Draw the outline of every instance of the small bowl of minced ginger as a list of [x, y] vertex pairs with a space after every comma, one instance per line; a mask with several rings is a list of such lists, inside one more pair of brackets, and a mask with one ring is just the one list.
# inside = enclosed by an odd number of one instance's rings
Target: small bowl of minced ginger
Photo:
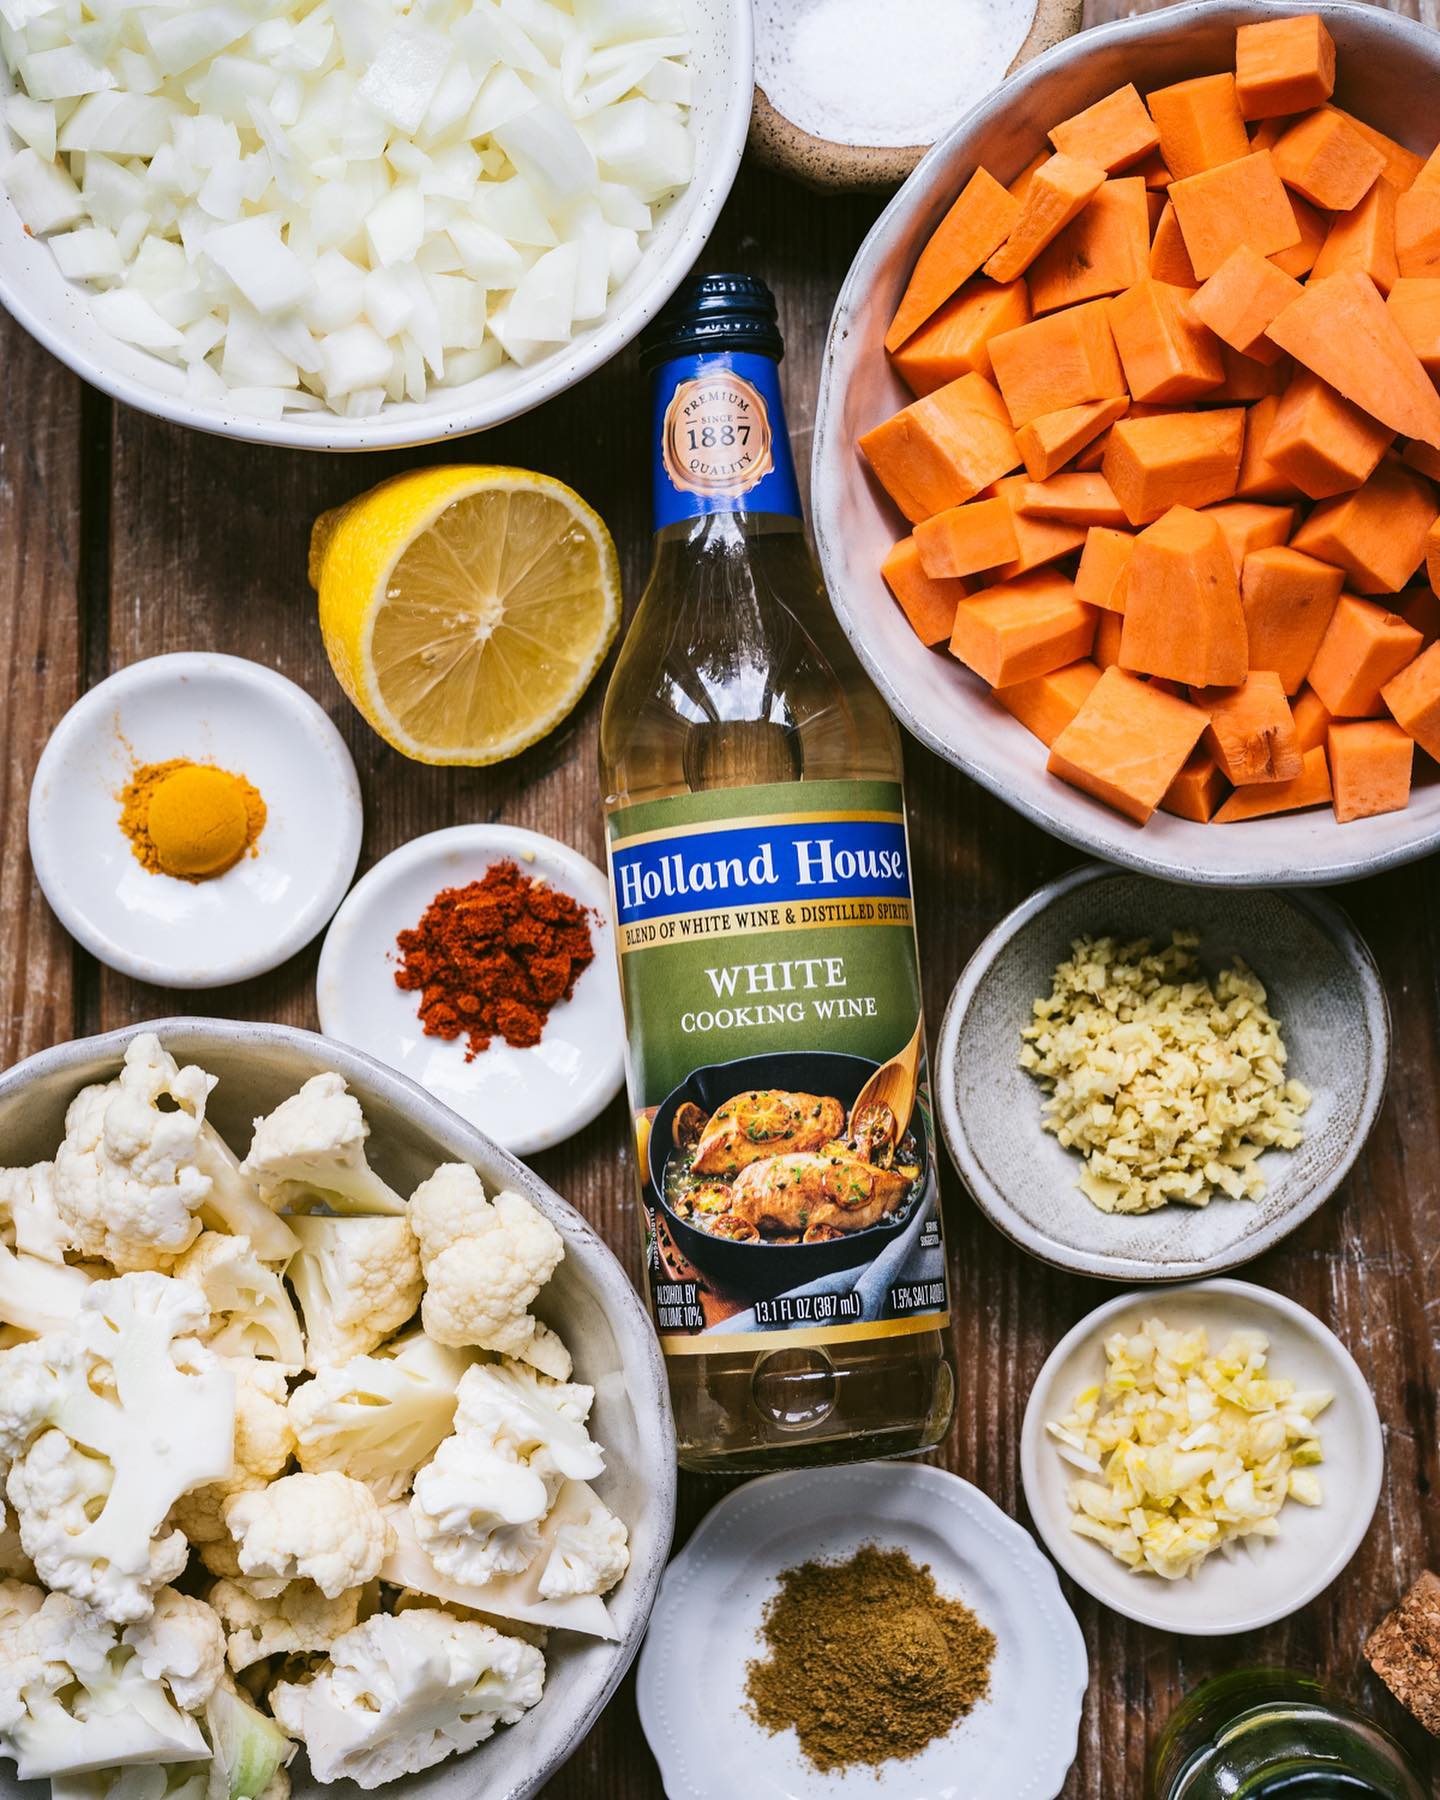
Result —
[[994, 929], [974, 953], [949, 1002], [936, 1054], [936, 1083], [943, 1134], [967, 1187], [992, 1222], [1034, 1255], [1061, 1267], [1121, 1281], [1170, 1281], [1218, 1273], [1256, 1256], [1314, 1212], [1344, 1180], [1372, 1127], [1383, 1095], [1389, 1052], [1389, 1010], [1371, 952], [1340, 910], [1313, 892], [1198, 889], [1092, 864], [1037, 891]]

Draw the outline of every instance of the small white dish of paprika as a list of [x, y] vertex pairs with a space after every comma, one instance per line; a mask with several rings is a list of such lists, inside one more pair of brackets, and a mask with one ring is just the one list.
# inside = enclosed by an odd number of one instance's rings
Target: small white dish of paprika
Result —
[[318, 702], [284, 676], [249, 660], [213, 653], [174, 653], [129, 665], [88, 691], [60, 721], [41, 755], [29, 796], [29, 845], [36, 876], [49, 904], [70, 934], [102, 963], [136, 979], [175, 989], [213, 988], [248, 979], [277, 967], [316, 936], [344, 896], [358, 859], [363, 823], [358, 779], [343, 738]]
[[317, 977], [317, 1004], [323, 1032], [406, 1074], [509, 1151], [523, 1157], [556, 1145], [591, 1123], [616, 1095], [623, 1080], [624, 1033], [607, 876], [584, 856], [561, 842], [529, 830], [498, 824], [474, 824], [429, 833], [384, 857], [355, 886], [337, 913], [324, 942]]

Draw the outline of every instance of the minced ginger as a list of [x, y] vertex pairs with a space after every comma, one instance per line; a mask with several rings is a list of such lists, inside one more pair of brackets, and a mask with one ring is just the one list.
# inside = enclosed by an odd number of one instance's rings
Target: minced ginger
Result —
[[1169, 947], [1154, 952], [1148, 939], [1122, 944], [1113, 937], [1079, 938], [1055, 972], [1050, 996], [1034, 1001], [1034, 1022], [1024, 1029], [1020, 1064], [1052, 1089], [1043, 1107], [1045, 1128], [1085, 1159], [1078, 1185], [1098, 1209], [1112, 1213], [1145, 1213], [1173, 1201], [1204, 1207], [1216, 1191], [1232, 1198], [1260, 1199], [1266, 1188], [1256, 1162], [1266, 1147], [1294, 1148], [1302, 1141], [1301, 1118], [1312, 1098], [1302, 1083], [1286, 1077], [1287, 1052], [1279, 1023], [1268, 1010], [1265, 986], [1238, 957], [1211, 985], [1197, 958], [1198, 934], [1176, 929]]

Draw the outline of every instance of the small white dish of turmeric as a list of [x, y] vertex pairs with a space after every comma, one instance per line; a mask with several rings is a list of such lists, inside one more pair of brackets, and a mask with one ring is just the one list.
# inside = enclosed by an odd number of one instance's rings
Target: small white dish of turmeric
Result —
[[296, 953], [322, 930], [350, 886], [362, 841], [362, 802], [354, 765], [339, 731], [319, 703], [289, 679], [254, 661], [213, 652], [178, 652], [128, 665], [86, 692], [60, 721], [39, 759], [29, 801], [29, 847], [37, 878], [51, 908], [77, 942], [108, 967], [162, 988], [215, 988], [268, 972]]
[[1384, 992], [1369, 949], [1340, 911], [1311, 892], [1198, 890], [1093, 864], [1041, 889], [997, 926], [977, 949], [950, 999], [935, 1061], [941, 1121], [950, 1152], [976, 1201], [998, 1227], [1043, 1261], [1112, 1279], [1170, 1281], [1219, 1272], [1260, 1254], [1331, 1196], [1352, 1165], [1378, 1113], [1388, 1064], [1389, 1022]]

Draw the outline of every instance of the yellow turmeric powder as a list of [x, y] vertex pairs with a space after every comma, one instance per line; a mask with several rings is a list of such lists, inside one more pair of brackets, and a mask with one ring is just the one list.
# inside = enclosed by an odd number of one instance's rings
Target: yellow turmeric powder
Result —
[[261, 793], [243, 776], [183, 758], [137, 767], [121, 794], [121, 826], [130, 840], [135, 856], [147, 870], [197, 882], [217, 876], [233, 866], [256, 843], [268, 817]]

